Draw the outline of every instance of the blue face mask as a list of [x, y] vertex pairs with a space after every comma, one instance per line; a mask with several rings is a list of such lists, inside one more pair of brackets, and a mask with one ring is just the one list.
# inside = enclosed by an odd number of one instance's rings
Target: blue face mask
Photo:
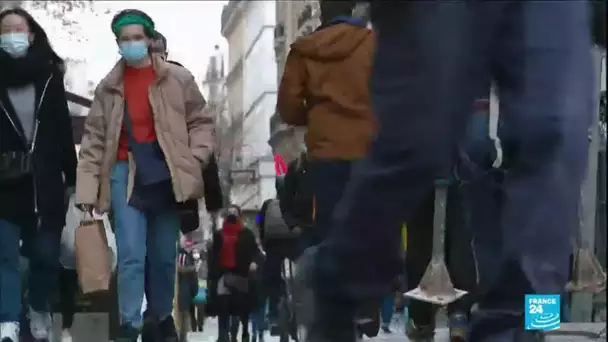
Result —
[[7, 53], [14, 58], [18, 58], [23, 57], [26, 55], [30, 45], [29, 40], [29, 33], [15, 32], [17, 33], [8, 33], [0, 35], [0, 47]]
[[121, 55], [126, 62], [131, 64], [141, 62], [148, 54], [148, 47], [145, 41], [142, 40], [138, 41], [131, 41], [121, 42], [119, 45], [119, 50]]

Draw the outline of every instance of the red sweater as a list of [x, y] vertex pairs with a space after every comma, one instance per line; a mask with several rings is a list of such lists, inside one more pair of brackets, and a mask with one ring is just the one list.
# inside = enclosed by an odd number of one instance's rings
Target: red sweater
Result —
[[[126, 67], [124, 73], [124, 95], [132, 125], [133, 134], [135, 142], [152, 142], [157, 140], [152, 111], [148, 96], [149, 92], [149, 88], [156, 78], [155, 70], [151, 67], [139, 68]], [[124, 119], [122, 127], [117, 154], [117, 160], [128, 160], [128, 139]]]

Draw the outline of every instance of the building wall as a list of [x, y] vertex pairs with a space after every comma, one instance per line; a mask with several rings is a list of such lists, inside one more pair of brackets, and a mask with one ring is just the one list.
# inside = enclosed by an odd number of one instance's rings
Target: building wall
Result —
[[[80, 95], [85, 97], [89, 97], [89, 83], [87, 75], [87, 64], [85, 60], [80, 60], [67, 58], [65, 59], [66, 71], [64, 81], [65, 89], [75, 94]], [[68, 105], [71, 113], [74, 115], [86, 116], [89, 109], [74, 103], [69, 103]]]
[[275, 111], [277, 83], [276, 68], [274, 52], [274, 31], [276, 20], [276, 1], [250, 1], [245, 11], [247, 19], [246, 42], [246, 48], [244, 57], [243, 96], [244, 111], [242, 139], [244, 148], [242, 159], [242, 166], [247, 169], [255, 169], [257, 177], [255, 184], [244, 187], [238, 197], [237, 203], [245, 209], [256, 210], [260, 208], [264, 200], [275, 195], [274, 186], [275, 182], [274, 163], [268, 141], [270, 134], [268, 123], [272, 115]]
[[[256, 210], [260, 208], [263, 200], [270, 196], [274, 196], [274, 165], [272, 160], [272, 172], [268, 172], [268, 157], [272, 158], [271, 151], [267, 143], [270, 136], [268, 123], [276, 105], [276, 67], [273, 47], [276, 5], [276, 1], [230, 1], [226, 7], [239, 13], [234, 14], [230, 22], [228, 13], [223, 14], [225, 24], [222, 32], [228, 41], [228, 75], [226, 79], [227, 103], [232, 127], [239, 127], [234, 132], [232, 169], [233, 179], [231, 190], [231, 201], [246, 210]], [[255, 174], [253, 181], [239, 175], [247, 175], [246, 171]]]

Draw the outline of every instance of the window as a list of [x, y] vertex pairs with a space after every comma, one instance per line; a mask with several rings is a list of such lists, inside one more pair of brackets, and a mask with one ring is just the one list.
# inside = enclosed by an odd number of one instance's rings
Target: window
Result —
[[285, 35], [285, 29], [284, 24], [280, 23], [278, 24], [277, 24], [274, 30], [274, 36], [275, 38], [284, 37]]
[[300, 29], [308, 20], [312, 18], [312, 7], [310, 4], [306, 4], [305, 8], [303, 10], [298, 18], [297, 23], [298, 29]]

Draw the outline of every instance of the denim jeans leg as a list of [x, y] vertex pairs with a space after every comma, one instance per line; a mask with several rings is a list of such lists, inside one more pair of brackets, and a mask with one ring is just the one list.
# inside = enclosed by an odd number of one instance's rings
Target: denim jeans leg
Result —
[[127, 162], [117, 162], [114, 167], [111, 178], [111, 199], [117, 247], [117, 281], [120, 321], [122, 325], [129, 325], [137, 328], [142, 324], [141, 308], [144, 291], [147, 227], [147, 221], [144, 214], [128, 204], [127, 198], [128, 166]]
[[[58, 290], [59, 271], [60, 269], [59, 259], [60, 251], [61, 231], [53, 227], [49, 227], [45, 226], [43, 221], [43, 224], [34, 236], [33, 246], [30, 257], [28, 280], [28, 297], [29, 305], [34, 311], [42, 313], [50, 312], [52, 309], [52, 302]], [[39, 285], [44, 283], [44, 286]]]
[[21, 309], [21, 288], [20, 263], [20, 252], [19, 248], [20, 228], [14, 224], [4, 220], [0, 219], [0, 322], [19, 322]]
[[148, 307], [152, 313], [162, 318], [169, 316], [172, 312], [173, 306], [175, 279], [175, 273], [177, 253], [177, 242], [179, 238], [179, 217], [177, 211], [167, 211], [149, 218], [147, 242], [148, 260], [150, 269], [149, 274], [149, 281], [148, 288], [150, 295], [148, 299]]

